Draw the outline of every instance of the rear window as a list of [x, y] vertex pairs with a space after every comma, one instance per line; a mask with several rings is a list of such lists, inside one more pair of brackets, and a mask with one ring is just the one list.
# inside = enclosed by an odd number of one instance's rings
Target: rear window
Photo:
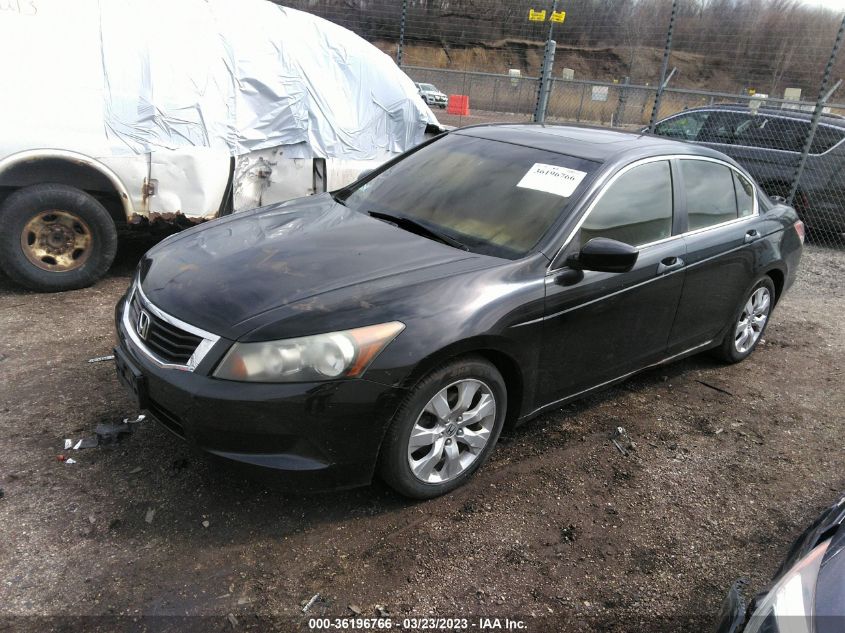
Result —
[[410, 154], [369, 181], [338, 197], [343, 203], [362, 213], [375, 212], [404, 216], [430, 225], [467, 246], [470, 251], [513, 259], [527, 254], [559, 219], [570, 210], [572, 201], [599, 165], [593, 161], [528, 147], [453, 133]]
[[688, 227], [690, 231], [722, 223], [737, 218], [737, 200], [734, 183], [733, 170], [721, 164], [707, 161], [685, 159], [680, 161], [687, 201]]

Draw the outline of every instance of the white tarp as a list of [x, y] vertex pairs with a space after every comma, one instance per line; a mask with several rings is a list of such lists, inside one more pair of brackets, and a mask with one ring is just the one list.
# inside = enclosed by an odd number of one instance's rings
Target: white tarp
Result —
[[287, 157], [318, 157], [363, 160], [407, 150], [422, 141], [426, 124], [437, 121], [408, 78], [387, 56], [351, 32], [313, 15], [257, 0], [28, 0], [0, 5], [0, 74], [3, 78], [3, 98], [0, 107], [0, 130], [6, 146], [18, 139], [26, 148], [68, 146], [97, 155], [133, 154], [189, 147], [224, 149], [233, 155], [285, 145]]

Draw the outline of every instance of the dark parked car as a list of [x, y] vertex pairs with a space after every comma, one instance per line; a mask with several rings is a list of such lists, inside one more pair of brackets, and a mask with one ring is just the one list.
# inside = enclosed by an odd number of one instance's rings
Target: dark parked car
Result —
[[845, 503], [844, 496], [820, 516], [795, 542], [768, 586], [754, 597], [750, 608], [746, 608], [742, 590], [745, 583], [739, 580], [731, 589], [725, 599], [716, 633], [781, 633], [794, 632], [817, 633], [841, 633], [845, 628]]
[[[768, 195], [786, 197], [794, 177], [797, 164], [810, 127], [811, 114], [800, 110], [760, 108], [756, 113], [745, 105], [731, 104], [689, 109], [656, 123], [655, 133], [662, 136], [704, 144], [720, 151], [733, 158], [748, 171]], [[810, 229], [845, 234], [845, 118], [835, 115], [823, 115], [818, 126], [794, 202], [799, 215]]]
[[504, 424], [522, 421], [651, 366], [712, 348], [728, 362], [741, 361], [753, 351], [778, 300], [794, 280], [802, 248], [803, 227], [792, 208], [768, 201], [741, 167], [716, 151], [644, 135], [590, 128], [504, 125], [462, 128], [421, 145], [342, 190], [230, 216], [177, 234], [150, 250], [140, 262], [137, 277], [116, 310], [119, 345], [115, 352], [119, 375], [153, 416], [176, 434], [219, 456], [285, 471], [300, 488], [368, 484], [375, 471], [401, 493], [422, 498], [439, 495], [465, 482], [490, 454]]

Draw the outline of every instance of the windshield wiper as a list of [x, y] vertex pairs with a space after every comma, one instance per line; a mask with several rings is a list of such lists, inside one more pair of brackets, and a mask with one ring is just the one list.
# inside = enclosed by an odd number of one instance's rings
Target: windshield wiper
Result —
[[467, 246], [455, 239], [443, 233], [438, 231], [427, 224], [419, 220], [405, 216], [397, 215], [374, 211], [369, 211], [368, 215], [374, 218], [386, 221], [394, 224], [401, 228], [417, 234], [423, 235], [448, 245], [466, 251], [470, 250]]

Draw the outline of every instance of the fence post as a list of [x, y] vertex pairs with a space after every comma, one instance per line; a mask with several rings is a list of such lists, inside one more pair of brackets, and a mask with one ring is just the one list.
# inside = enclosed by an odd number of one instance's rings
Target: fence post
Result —
[[404, 41], [407, 12], [407, 4], [408, 0], [403, 0], [402, 5], [400, 28], [400, 34], [397, 55], [397, 64], [400, 68], [402, 65], [402, 60]]
[[614, 126], [618, 127], [622, 124], [625, 113], [627, 97], [627, 87], [630, 81], [630, 76], [625, 76], [622, 85], [619, 89], [619, 93], [616, 112], [614, 118]]
[[553, 34], [554, 24], [550, 17], [556, 12], [557, 0], [552, 0], [550, 11], [549, 29], [545, 46], [538, 86], [533, 122], [544, 123], [549, 94], [551, 87], [549, 81], [553, 64], [556, 44], [552, 38]]
[[792, 206], [806, 162], [818, 125], [819, 120], [826, 102], [836, 88], [841, 84], [840, 80], [828, 93], [827, 88], [835, 61], [845, 33], [845, 16], [843, 16], [829, 59], [824, 70], [818, 97], [811, 120], [811, 124], [798, 162], [788, 196], [787, 203]]
[[537, 123], [544, 123], [552, 83], [550, 78], [554, 60], [556, 44], [555, 40], [547, 40], [545, 47], [544, 55], [539, 84], [537, 98], [533, 120]]
[[653, 133], [658, 114], [663, 92], [665, 87], [669, 58], [671, 51], [673, 31], [677, 10], [678, 0], [673, 0], [669, 24], [667, 32], [667, 36], [662, 63], [660, 78], [649, 125], [649, 131]]
[[586, 84], [582, 84], [581, 93], [580, 98], [579, 105], [576, 117], [576, 122], [580, 122], [581, 118], [586, 89]]

